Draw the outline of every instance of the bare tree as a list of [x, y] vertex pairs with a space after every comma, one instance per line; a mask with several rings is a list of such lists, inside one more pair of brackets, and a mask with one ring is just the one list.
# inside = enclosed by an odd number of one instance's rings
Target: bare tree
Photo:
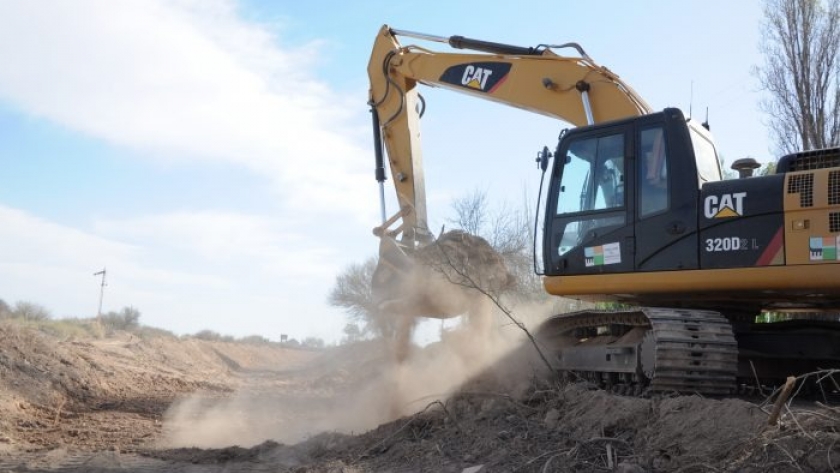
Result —
[[12, 308], [2, 299], [0, 299], [0, 318], [7, 318], [11, 316], [12, 314]]
[[372, 277], [377, 265], [377, 258], [371, 257], [361, 264], [354, 263], [345, 268], [336, 278], [335, 284], [328, 298], [328, 302], [332, 305], [346, 309], [354, 319], [366, 316], [374, 307], [371, 284]]
[[540, 278], [534, 274], [532, 247], [533, 242], [532, 209], [527, 204], [527, 197], [523, 200], [525, 204], [517, 209], [505, 202], [495, 210], [490, 210], [485, 191], [476, 190], [455, 200], [451, 206], [456, 215], [448, 221], [455, 226], [469, 233], [483, 237], [504, 259], [509, 272], [516, 281], [515, 289], [510, 292], [519, 297], [529, 299], [545, 298]]
[[48, 309], [38, 304], [25, 301], [17, 301], [12, 312], [14, 317], [15, 317], [30, 321], [42, 321], [51, 319], [52, 317]]
[[[448, 220], [453, 226], [470, 234], [482, 237], [503, 258], [509, 272], [516, 281], [513, 290], [507, 291], [518, 297], [530, 300], [548, 297], [543, 290], [540, 278], [534, 274], [532, 255], [533, 232], [530, 208], [526, 205], [517, 210], [505, 204], [491, 212], [485, 191], [476, 190], [453, 201], [452, 206], [454, 217]], [[378, 263], [377, 257], [370, 257], [363, 264], [353, 263], [337, 275], [335, 283], [328, 297], [328, 301], [331, 305], [345, 309], [353, 322], [358, 323], [358, 330], [353, 323], [344, 330], [347, 338], [364, 338], [367, 334], [394, 340], [405, 327], [405, 319], [380, 310], [374, 298], [371, 282]]]
[[838, 50], [840, 46], [840, 3], [836, 0], [765, 0], [763, 34], [761, 49], [765, 57], [765, 65], [756, 69], [759, 81], [769, 95], [760, 105], [770, 118], [769, 124], [779, 151], [783, 153], [824, 148], [840, 144], [840, 65], [838, 61]]
[[471, 193], [458, 198], [453, 201], [452, 206], [456, 216], [448, 221], [457, 227], [473, 235], [480, 235], [484, 232], [486, 223], [487, 200], [485, 191], [477, 189]]
[[378, 263], [378, 258], [370, 257], [363, 264], [354, 263], [345, 268], [337, 277], [334, 285], [328, 297], [328, 302], [333, 306], [345, 308], [353, 320], [360, 322], [363, 334], [370, 334], [387, 338], [393, 338], [396, 332], [396, 322], [395, 318], [382, 313], [375, 302], [372, 290], [372, 279]]

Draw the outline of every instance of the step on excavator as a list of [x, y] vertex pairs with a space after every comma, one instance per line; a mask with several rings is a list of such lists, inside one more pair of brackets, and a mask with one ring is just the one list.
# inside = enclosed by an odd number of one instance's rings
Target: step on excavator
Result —
[[[447, 318], [471, 310], [470, 297], [443, 297], [445, 282], [459, 287], [449, 278], [428, 285], [418, 262], [438, 241], [428, 228], [419, 124], [425, 105], [417, 86], [439, 87], [555, 118], [567, 125], [553, 151], [544, 146], [537, 158], [546, 192], [538, 207], [535, 264], [548, 294], [587, 301], [619, 303], [620, 310], [586, 310], [549, 317], [537, 331], [557, 369], [620, 392], [675, 392], [729, 395], [745, 388], [769, 386], [792, 375], [840, 367], [840, 148], [798, 152], [779, 158], [773, 175], [753, 176], [758, 163], [749, 158], [734, 162], [739, 178], [724, 181], [716, 148], [707, 126], [688, 118], [676, 107], [655, 111], [615, 73], [595, 63], [577, 43], [523, 47], [456, 36], [444, 37], [393, 29], [386, 25], [377, 33], [368, 67], [376, 162], [383, 224], [373, 231], [380, 239], [380, 259], [372, 285], [379, 305], [402, 316]], [[399, 208], [390, 218], [385, 211], [386, 154]], [[477, 292], [485, 294], [506, 284], [499, 261], [490, 259], [495, 282]], [[417, 45], [400, 45], [399, 36], [450, 46], [437, 52]], [[774, 313], [776, 323], [757, 323], [761, 313]]]

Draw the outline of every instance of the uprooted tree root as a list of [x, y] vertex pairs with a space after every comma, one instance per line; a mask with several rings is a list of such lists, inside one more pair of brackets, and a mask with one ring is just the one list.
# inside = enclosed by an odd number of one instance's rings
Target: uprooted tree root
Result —
[[[502, 291], [511, 286], [510, 277], [505, 268], [502, 257], [494, 252], [486, 241], [463, 232], [448, 232], [452, 237], [440, 239], [428, 247], [436, 248], [431, 254], [435, 255], [435, 264], [433, 268], [445, 276], [449, 283], [479, 293], [478, 297], [485, 297], [510, 320], [513, 325], [522, 331], [549, 372], [555, 372], [547, 356], [534, 335], [528, 330], [523, 322], [514, 316], [513, 312], [502, 303], [499, 296]], [[493, 269], [489, 278], [482, 271], [488, 267]], [[558, 375], [557, 381], [562, 382]]]
[[[756, 471], [840, 471], [840, 408], [830, 405], [829, 397], [840, 395], [840, 387], [837, 381], [840, 370], [832, 369], [807, 373], [788, 379], [789, 383], [776, 389], [759, 406], [768, 416], [768, 424], [744, 449], [744, 457], [734, 464]], [[817, 390], [822, 401], [798, 400], [805, 386]], [[788, 389], [795, 384], [795, 390]]]
[[766, 428], [767, 413], [752, 403], [736, 399], [709, 399], [698, 396], [677, 396], [642, 399], [617, 396], [577, 384], [560, 387], [545, 384], [544, 380], [534, 380], [530, 388], [518, 397], [489, 391], [460, 391], [445, 401], [435, 401], [413, 416], [382, 426], [360, 437], [367, 446], [353, 464], [376, 471], [411, 464], [411, 471], [455, 471], [476, 464], [483, 464], [490, 471], [540, 472], [547, 471], [613, 471], [622, 464], [622, 471], [677, 471], [681, 472], [736, 471], [758, 472], [771, 471], [838, 471], [840, 467], [840, 417], [837, 408], [820, 404], [812, 409], [791, 409], [777, 428]]
[[[594, 437], [584, 440], [567, 437], [561, 442], [563, 448], [548, 449], [514, 469], [523, 471], [540, 465], [540, 460], [545, 459], [539, 471], [572, 471], [613, 470], [621, 462], [639, 462], [655, 470], [664, 468], [680, 472], [699, 471], [730, 471], [734, 467], [739, 471], [840, 471], [840, 409], [828, 405], [829, 392], [836, 397], [840, 392], [840, 385], [837, 380], [840, 370], [822, 370], [789, 378], [788, 386], [778, 388], [757, 408], [768, 415], [768, 422], [756, 422], [752, 415], [748, 424], [752, 427], [733, 437], [730, 432], [718, 437], [716, 442], [711, 438], [697, 439], [713, 447], [712, 451], [734, 453], [732, 441], [742, 441], [742, 451], [735, 457], [728, 455], [724, 461], [713, 461], [700, 455], [693, 456], [696, 461], [674, 462], [675, 456], [666, 449], [653, 454], [650, 448], [638, 448], [645, 445], [667, 444], [668, 432], [663, 437], [649, 436], [644, 440], [636, 439], [632, 443], [621, 438], [611, 437]], [[475, 268], [464, 264], [460, 255], [454, 259], [446, 246], [439, 246], [439, 252], [448, 268], [443, 272], [451, 283], [467, 287], [484, 295], [518, 327], [524, 332], [542, 361], [553, 372], [551, 365], [534, 336], [499, 300], [498, 293], [474, 277]], [[818, 387], [824, 403], [817, 402], [812, 409], [792, 408], [792, 404], [806, 384]], [[565, 399], [565, 389], [554, 385], [558, 399]], [[705, 420], [713, 421], [721, 412], [710, 412]], [[772, 411], [765, 410], [771, 399], [776, 399]], [[690, 442], [681, 449], [689, 452], [692, 446]], [[774, 430], [765, 426], [779, 426]], [[682, 455], [690, 460], [693, 455]], [[749, 411], [755, 411], [751, 405]]]

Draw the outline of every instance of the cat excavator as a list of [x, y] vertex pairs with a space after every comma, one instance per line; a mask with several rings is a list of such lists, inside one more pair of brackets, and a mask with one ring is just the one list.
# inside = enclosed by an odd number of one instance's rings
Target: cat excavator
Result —
[[[550, 317], [537, 332], [542, 343], [548, 347], [556, 368], [620, 392], [676, 391], [720, 395], [772, 384], [787, 376], [840, 366], [840, 194], [840, 148], [805, 151], [781, 157], [772, 175], [752, 176], [759, 163], [750, 158], [734, 162], [739, 178], [724, 181], [716, 148], [707, 127], [688, 118], [676, 107], [655, 111], [615, 73], [593, 61], [577, 43], [524, 47], [456, 36], [444, 37], [394, 29], [386, 25], [377, 33], [368, 67], [377, 174], [383, 223], [373, 231], [380, 239], [380, 260], [372, 285], [378, 302], [414, 317], [452, 317], [465, 310], [465, 304], [443, 302], [436, 286], [416, 287], [413, 296], [406, 296], [417, 254], [437, 242], [428, 227], [419, 122], [426, 106], [417, 86], [439, 87], [549, 116], [569, 125], [552, 151], [546, 146], [537, 155], [546, 191], [538, 206], [538, 238], [535, 244], [535, 262], [547, 293], [580, 300], [615, 303], [610, 310], [589, 309]], [[389, 217], [385, 208], [386, 152], [399, 209]], [[416, 45], [401, 45], [398, 36], [445, 44], [467, 52], [437, 51]], [[779, 322], [757, 324], [757, 315], [770, 312]]]

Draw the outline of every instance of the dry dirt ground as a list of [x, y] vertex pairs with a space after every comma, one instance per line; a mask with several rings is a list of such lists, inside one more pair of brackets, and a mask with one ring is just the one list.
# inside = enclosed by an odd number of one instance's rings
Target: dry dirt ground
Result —
[[785, 411], [779, 426], [766, 427], [769, 408], [759, 400], [709, 399], [696, 396], [624, 397], [589, 388], [582, 384], [559, 384], [533, 360], [531, 346], [496, 340], [476, 345], [468, 334], [451, 333], [442, 343], [415, 350], [404, 364], [395, 365], [384, 346], [370, 342], [321, 351], [293, 350], [276, 346], [168, 339], [141, 340], [127, 333], [101, 340], [63, 340], [17, 326], [0, 324], [0, 472], [335, 472], [618, 471], [622, 472], [775, 471], [840, 472], [840, 408], [835, 404], [800, 403]]

